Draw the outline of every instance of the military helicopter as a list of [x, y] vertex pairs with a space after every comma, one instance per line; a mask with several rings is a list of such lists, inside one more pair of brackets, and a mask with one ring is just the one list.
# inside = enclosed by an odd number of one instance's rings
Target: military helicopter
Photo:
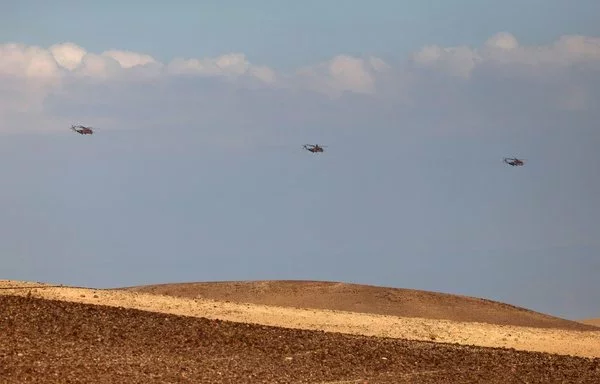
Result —
[[305, 149], [313, 153], [322, 152], [324, 152], [324, 148], [327, 146], [321, 146], [317, 144], [313, 145], [314, 144], [306, 144], [302, 147]]
[[72, 125], [71, 128], [74, 131], [80, 134], [85, 135], [90, 134], [90, 135], [94, 133], [91, 127], [87, 127], [82, 125]]
[[514, 166], [522, 166], [524, 165], [524, 161], [520, 159], [516, 158], [504, 158], [504, 162], [509, 165]]

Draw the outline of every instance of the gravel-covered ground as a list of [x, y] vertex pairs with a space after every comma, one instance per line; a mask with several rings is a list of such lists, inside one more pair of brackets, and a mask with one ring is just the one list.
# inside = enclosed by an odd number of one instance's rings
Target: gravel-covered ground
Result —
[[137, 310], [6, 295], [0, 297], [0, 383], [74, 383], [78, 382], [97, 383], [347, 383], [600, 383], [600, 360], [529, 352], [347, 335], [305, 330], [296, 330], [146, 312]]

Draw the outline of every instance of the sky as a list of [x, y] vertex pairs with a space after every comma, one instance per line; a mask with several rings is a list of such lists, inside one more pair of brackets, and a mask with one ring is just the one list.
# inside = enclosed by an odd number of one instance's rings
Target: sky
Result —
[[[326, 280], [436, 291], [483, 297], [571, 319], [600, 317], [600, 96], [600, 3], [594, 0], [444, 1], [299, 2], [267, 0], [139, 3], [121, 2], [0, 0], [0, 171], [3, 181], [0, 191], [0, 278], [51, 282], [100, 288], [174, 282], [279, 279]], [[69, 129], [73, 123], [96, 127], [95, 135], [81, 136]], [[313, 154], [302, 149], [306, 143], [327, 145], [324, 153]], [[501, 159], [516, 156], [526, 160], [524, 167], [509, 167]]]

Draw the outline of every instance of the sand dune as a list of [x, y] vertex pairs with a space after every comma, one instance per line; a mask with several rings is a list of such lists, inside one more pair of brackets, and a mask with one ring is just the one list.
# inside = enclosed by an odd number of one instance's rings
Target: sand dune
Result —
[[332, 282], [304, 281], [247, 281], [245, 282], [209, 282], [153, 285], [125, 288], [132, 291], [161, 294], [178, 297], [197, 298], [276, 306], [335, 310], [405, 317], [447, 320], [462, 322], [479, 322], [500, 325], [510, 325], [540, 328], [554, 328], [574, 330], [592, 330], [578, 322], [563, 319], [503, 303], [478, 298], [417, 290], [392, 288]]
[[[181, 297], [137, 292], [130, 290], [105, 290], [86, 288], [48, 286], [44, 288], [18, 289], [0, 289], [0, 294], [28, 296], [72, 302], [137, 309], [147, 311], [203, 318], [298, 329], [323, 331], [357, 335], [393, 338], [398, 339], [430, 341], [487, 347], [513, 348], [524, 351], [534, 351], [586, 357], [600, 357], [600, 329], [580, 324], [579, 330], [549, 328], [544, 321], [542, 327], [521, 326], [414, 317], [406, 317], [323, 309], [312, 309], [292, 307], [279, 307], [271, 305], [219, 301], [210, 299]], [[34, 283], [0, 281], [0, 288], [34, 286]]]

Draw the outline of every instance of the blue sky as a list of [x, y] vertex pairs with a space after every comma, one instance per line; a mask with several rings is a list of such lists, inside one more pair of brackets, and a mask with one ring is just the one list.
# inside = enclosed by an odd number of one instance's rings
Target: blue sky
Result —
[[594, 0], [578, 0], [574, 2], [563, 0], [507, 0], [502, 2], [474, 0], [433, 0], [429, 1], [383, 0], [366, 1], [308, 0], [300, 2], [271, 0], [175, 1], [168, 3], [155, 2], [142, 5], [138, 1], [109, 2], [66, 0], [47, 2], [42, 0], [4, 1], [7, 11], [0, 15], [0, 38], [4, 41], [13, 41], [48, 46], [58, 42], [71, 41], [96, 52], [112, 49], [132, 50], [147, 53], [163, 61], [179, 56], [201, 57], [218, 55], [229, 52], [245, 52], [253, 62], [289, 68], [324, 60], [337, 53], [370, 54], [400, 59], [425, 44], [456, 45], [479, 45], [496, 32], [508, 31], [518, 36], [526, 44], [547, 44], [562, 34], [580, 34], [597, 36], [600, 32], [596, 17], [600, 12], [600, 4]]
[[[58, 2], [4, 2], [0, 21], [0, 168], [5, 187], [0, 190], [1, 278], [46, 281], [100, 287], [186, 281], [276, 279], [334, 280], [458, 293], [498, 300], [569, 318], [600, 317], [600, 239], [600, 156], [597, 149], [600, 144], [600, 26], [592, 16], [600, 14], [600, 2], [533, 1], [460, 1], [298, 2], [269, 1], [185, 2], [140, 7], [137, 3]], [[67, 129], [72, 122], [98, 126], [94, 136], [80, 136]], [[519, 156], [527, 159], [526, 167], [513, 168], [501, 163], [504, 156]], [[326, 153], [315, 155], [301, 149], [302, 143], [328, 144]]]

